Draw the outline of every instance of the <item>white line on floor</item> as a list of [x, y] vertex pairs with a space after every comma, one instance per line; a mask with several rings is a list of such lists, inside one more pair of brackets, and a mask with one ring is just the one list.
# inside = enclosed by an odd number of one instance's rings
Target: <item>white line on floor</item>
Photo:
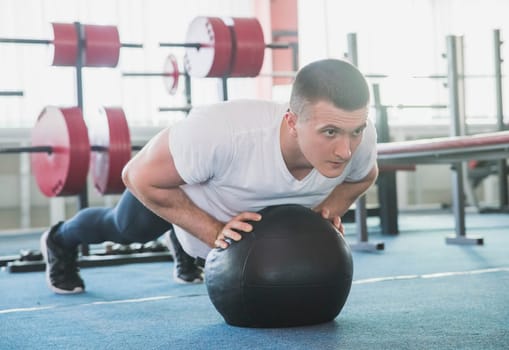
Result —
[[52, 309], [56, 307], [57, 306], [43, 306], [45, 307], [41, 307], [21, 308], [16, 308], [10, 309], [0, 310], [0, 314], [14, 313], [21, 312], [30, 312], [43, 310]]
[[466, 275], [472, 275], [489, 273], [500, 272], [509, 272], [509, 267], [501, 267], [497, 268], [493, 268], [466, 271], [448, 272], [417, 275], [406, 275], [392, 276], [372, 278], [362, 279], [353, 281], [353, 284], [361, 284], [376, 283], [380, 282], [400, 280], [419, 279], [427, 279], [448, 277]]
[[93, 305], [114, 304], [125, 303], [132, 303], [143, 302], [161, 300], [162, 300], [174, 298], [177, 296], [155, 296], [157, 297], [152, 297], [133, 299], [118, 300], [108, 301], [101, 301], [84, 304], [81, 304], [82, 306]]

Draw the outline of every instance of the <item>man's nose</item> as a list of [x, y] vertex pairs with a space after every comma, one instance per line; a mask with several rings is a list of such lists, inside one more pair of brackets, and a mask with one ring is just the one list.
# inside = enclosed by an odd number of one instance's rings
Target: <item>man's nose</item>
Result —
[[337, 141], [335, 145], [334, 152], [335, 156], [343, 160], [350, 160], [351, 156], [352, 156], [351, 147], [351, 141], [349, 137], [347, 136], [341, 136]]

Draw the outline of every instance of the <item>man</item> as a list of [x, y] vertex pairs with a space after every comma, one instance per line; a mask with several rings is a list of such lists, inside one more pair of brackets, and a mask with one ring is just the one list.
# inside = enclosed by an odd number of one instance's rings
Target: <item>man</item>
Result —
[[[124, 168], [123, 178], [128, 190], [111, 214], [117, 222], [123, 222], [128, 215], [131, 225], [128, 234], [119, 229], [116, 235], [97, 234], [93, 244], [102, 240], [144, 241], [164, 232], [157, 222], [166, 229], [169, 222], [184, 251], [190, 256], [204, 259], [212, 247], [228, 248], [228, 242], [241, 239], [241, 232], [249, 232], [253, 228], [247, 221], [264, 219], [256, 212], [266, 206], [292, 203], [307, 206], [319, 212], [343, 232], [340, 218], [358, 197], [374, 183], [378, 174], [376, 162], [376, 132], [368, 117], [369, 89], [364, 77], [354, 66], [343, 60], [327, 59], [314, 62], [302, 68], [296, 76], [289, 104], [280, 104], [268, 101], [236, 100], [193, 109], [186, 119], [158, 133]], [[64, 231], [52, 229], [43, 238], [43, 248], [47, 247], [45, 255], [54, 257], [54, 266], [58, 265], [58, 254], [53, 254], [51, 246], [58, 247], [58, 251], [70, 251], [80, 243], [91, 243], [90, 236], [74, 234], [72, 228]], [[52, 269], [48, 263], [49, 283], [54, 287], [58, 269]], [[75, 281], [81, 280], [77, 271], [73, 271]], [[74, 287], [69, 282], [65, 288]]]

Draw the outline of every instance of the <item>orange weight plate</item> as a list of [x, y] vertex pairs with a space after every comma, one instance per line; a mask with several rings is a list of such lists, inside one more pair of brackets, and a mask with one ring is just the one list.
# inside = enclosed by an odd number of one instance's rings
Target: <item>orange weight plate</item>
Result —
[[71, 23], [52, 23], [53, 33], [53, 39], [52, 66], [76, 66], [78, 57], [78, 36], [75, 24]]
[[232, 62], [229, 76], [236, 77], [253, 77], [258, 76], [262, 67], [264, 61], [265, 45], [263, 32], [259, 21], [255, 18], [231, 18], [231, 23], [228, 19], [224, 19], [228, 25], [233, 27], [233, 41], [234, 39], [233, 47], [234, 53], [232, 56]]
[[54, 152], [49, 153], [31, 153], [31, 160], [32, 171], [41, 192], [48, 197], [77, 195], [86, 185], [90, 156], [90, 145], [87, 130], [80, 107], [62, 108], [50, 106], [43, 109], [38, 118], [31, 135], [32, 146], [51, 146]]
[[83, 65], [89, 67], [116, 67], [118, 63], [119, 59], [121, 45], [118, 30], [116, 26], [102, 25], [83, 25], [84, 36], [85, 42], [84, 46]]
[[125, 186], [121, 178], [121, 174], [124, 166], [131, 159], [131, 143], [128, 125], [124, 112], [121, 108], [105, 108], [100, 109], [99, 116], [90, 127], [90, 138], [94, 148], [101, 146], [104, 150], [97, 150], [92, 152], [91, 163], [91, 170], [95, 188], [102, 194], [118, 194], [124, 192]]
[[186, 52], [184, 62], [186, 71], [193, 77], [223, 77], [228, 73], [230, 66], [232, 51], [232, 43], [230, 30], [220, 17], [200, 17], [195, 18], [189, 25], [186, 37], [186, 43], [198, 43], [200, 48], [186, 48]]

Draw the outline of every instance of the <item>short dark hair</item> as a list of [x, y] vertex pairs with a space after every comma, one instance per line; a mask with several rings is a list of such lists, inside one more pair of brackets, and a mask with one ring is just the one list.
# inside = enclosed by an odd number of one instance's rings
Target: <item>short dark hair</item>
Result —
[[323, 59], [311, 63], [305, 66], [297, 73], [292, 89], [290, 100], [290, 109], [297, 114], [302, 113], [307, 104], [322, 101], [331, 102], [335, 107], [350, 111], [366, 107], [369, 102], [369, 88], [365, 78], [361, 72], [353, 65], [347, 61], [336, 59]]

